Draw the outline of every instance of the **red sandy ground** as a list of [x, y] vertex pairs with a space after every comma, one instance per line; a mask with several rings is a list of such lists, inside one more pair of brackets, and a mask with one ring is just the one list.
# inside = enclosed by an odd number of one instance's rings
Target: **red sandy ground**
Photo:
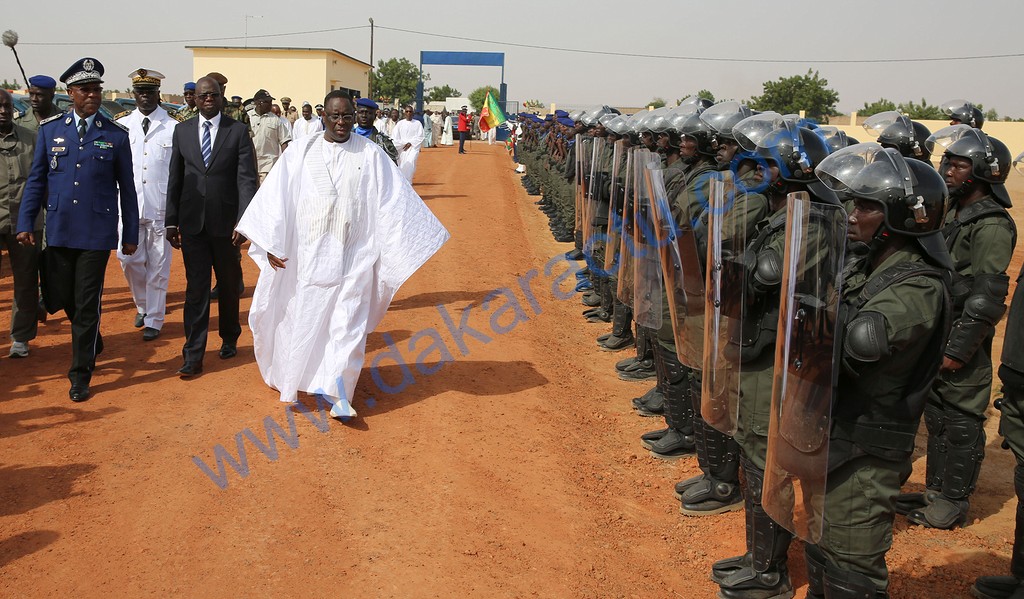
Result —
[[[292, 414], [299, 439], [290, 447], [277, 437], [275, 461], [256, 448], [252, 436], [266, 444], [265, 423], [275, 422], [288, 432], [288, 412], [259, 376], [246, 326], [234, 360], [219, 361], [215, 335], [202, 377], [184, 382], [172, 374], [180, 364], [184, 279], [180, 257], [174, 258], [167, 323], [159, 340], [145, 344], [132, 324], [134, 309], [115, 258], [108, 269], [103, 330], [106, 343], [87, 404], [68, 400], [69, 323], [57, 315], [41, 328], [29, 360], [0, 359], [0, 595], [7, 597], [324, 596], [417, 597], [713, 597], [716, 587], [707, 579], [711, 562], [743, 551], [742, 512], [701, 519], [680, 516], [670, 486], [698, 471], [693, 457], [670, 464], [650, 458], [637, 437], [661, 422], [637, 417], [628, 402], [647, 387], [616, 380], [612, 364], [626, 355], [598, 352], [593, 339], [609, 327], [583, 323], [577, 297], [558, 299], [574, 280], [562, 261], [545, 273], [546, 263], [569, 247], [551, 240], [544, 217], [523, 190], [503, 149], [475, 142], [465, 157], [448, 147], [422, 152], [415, 188], [452, 233], [452, 241], [404, 286], [378, 331], [369, 337], [367, 362], [355, 398], [361, 418], [347, 424], [331, 420], [323, 433], [309, 419], [319, 417], [311, 400]], [[966, 529], [936, 533], [897, 522], [894, 548], [889, 555], [893, 598], [965, 597], [976, 575], [1007, 572], [1013, 531], [1012, 457], [1000, 448], [993, 417], [989, 422], [988, 454]], [[237, 458], [239, 438], [247, 454], [248, 476], [226, 467], [225, 489], [200, 470], [194, 457], [216, 470], [215, 445]], [[800, 545], [794, 544], [791, 563], [798, 598], [807, 588]], [[10, 271], [0, 279], [0, 330], [9, 327]], [[441, 310], [458, 325], [462, 318], [488, 341], [466, 335], [460, 348]], [[249, 290], [257, 277], [252, 262], [243, 259]], [[376, 363], [382, 385], [399, 393], [385, 394], [369, 372]], [[410, 370], [395, 363], [385, 333]], [[920, 487], [924, 460], [919, 458], [913, 482]], [[504, 288], [510, 293], [485, 302], [491, 291]], [[1021, 192], [1021, 178], [1014, 173], [1013, 190]]]

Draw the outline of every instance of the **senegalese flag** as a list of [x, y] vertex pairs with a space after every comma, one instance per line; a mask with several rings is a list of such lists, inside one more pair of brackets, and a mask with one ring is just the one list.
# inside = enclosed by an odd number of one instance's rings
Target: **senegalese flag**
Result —
[[481, 110], [481, 115], [479, 123], [480, 130], [485, 132], [504, 123], [507, 119], [495, 98], [488, 91]]

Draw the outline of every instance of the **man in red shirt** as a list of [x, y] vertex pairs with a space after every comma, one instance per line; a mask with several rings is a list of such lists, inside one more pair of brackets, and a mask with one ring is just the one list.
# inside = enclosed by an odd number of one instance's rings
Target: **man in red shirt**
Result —
[[458, 114], [458, 127], [457, 127], [459, 135], [459, 154], [465, 154], [464, 143], [468, 135], [470, 125], [469, 118], [467, 114], [467, 106], [462, 106]]

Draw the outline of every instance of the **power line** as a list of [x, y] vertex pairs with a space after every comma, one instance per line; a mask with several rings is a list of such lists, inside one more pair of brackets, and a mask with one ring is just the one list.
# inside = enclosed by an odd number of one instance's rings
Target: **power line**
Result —
[[[620, 52], [551, 46], [505, 41], [489, 40], [376, 25], [380, 29], [423, 36], [486, 44], [580, 54], [651, 59], [704, 62], [771, 64], [856, 64], [911, 63], [988, 60], [1024, 57], [1024, 53], [1010, 53], [964, 56], [868, 59], [794, 59], [772, 58], [740, 58], [701, 56], [685, 56]], [[27, 46], [139, 45], [180, 44], [237, 40], [244, 36], [164, 40], [109, 41], [90, 40], [86, 42], [21, 42]], [[252, 39], [283, 37], [368, 29], [368, 24], [348, 27], [247, 36]]]
[[559, 47], [490, 40], [410, 30], [377, 25], [376, 28], [425, 36], [489, 44], [583, 54], [638, 58], [690, 61], [744, 63], [855, 64], [935, 62], [966, 60], [977, 60], [1024, 57], [1024, 53], [1017, 53], [948, 57], [918, 58], [854, 59], [770, 59], [680, 56], [618, 52]]
[[[102, 41], [90, 40], [86, 42], [23, 42], [19, 45], [46, 46], [71, 46], [94, 45], [111, 45], [115, 46], [128, 45], [182, 44], [202, 42], [225, 41], [243, 39], [243, 36], [234, 36], [230, 37], [184, 39], [172, 40], [112, 41]], [[268, 38], [336, 32], [363, 29], [369, 29], [369, 24], [356, 26], [285, 33], [258, 35], [249, 35], [248, 39]]]

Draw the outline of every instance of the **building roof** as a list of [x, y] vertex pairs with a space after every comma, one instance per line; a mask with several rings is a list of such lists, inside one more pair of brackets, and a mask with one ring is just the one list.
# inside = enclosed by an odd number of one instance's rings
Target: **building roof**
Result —
[[185, 46], [186, 49], [214, 49], [237, 50], [269, 50], [292, 51], [314, 51], [329, 52], [340, 55], [340, 56], [368, 67], [373, 67], [369, 63], [359, 60], [341, 52], [331, 48], [312, 48], [290, 47], [268, 47], [246, 46], [241, 47], [235, 46], [219, 46], [200, 45], [196, 46]]

